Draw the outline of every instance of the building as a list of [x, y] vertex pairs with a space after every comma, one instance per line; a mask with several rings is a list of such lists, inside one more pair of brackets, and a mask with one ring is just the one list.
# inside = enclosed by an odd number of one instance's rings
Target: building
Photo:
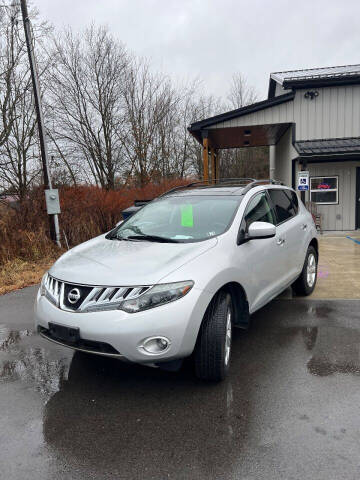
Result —
[[[189, 127], [189, 132], [203, 145], [204, 177], [208, 178], [210, 169], [211, 176], [216, 179], [218, 168], [217, 152], [221, 149], [269, 145], [270, 149], [270, 176], [296, 188], [298, 171], [303, 170], [309, 171], [309, 190], [305, 195], [305, 201], [316, 205], [317, 212], [322, 215], [322, 230], [352, 230], [360, 228], [360, 65], [345, 66], [280, 72], [270, 74], [268, 99], [242, 108], [196, 122]], [[211, 160], [209, 169], [209, 156]]]

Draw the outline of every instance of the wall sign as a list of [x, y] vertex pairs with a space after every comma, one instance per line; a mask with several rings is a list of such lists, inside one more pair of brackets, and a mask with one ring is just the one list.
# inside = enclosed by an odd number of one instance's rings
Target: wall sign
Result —
[[299, 171], [298, 174], [298, 184], [297, 189], [300, 191], [305, 191], [309, 190], [309, 171]]

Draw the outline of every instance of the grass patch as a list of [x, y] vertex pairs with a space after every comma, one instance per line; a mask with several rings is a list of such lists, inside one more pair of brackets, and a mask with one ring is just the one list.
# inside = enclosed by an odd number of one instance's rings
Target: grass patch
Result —
[[1, 267], [0, 274], [0, 295], [35, 284], [39, 283], [43, 275], [50, 267], [56, 259], [56, 257], [48, 257], [35, 262], [23, 260], [18, 258], [7, 262]]

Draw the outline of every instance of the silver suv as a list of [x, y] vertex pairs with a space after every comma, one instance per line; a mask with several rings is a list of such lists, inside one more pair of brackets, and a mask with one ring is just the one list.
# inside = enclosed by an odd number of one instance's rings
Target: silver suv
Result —
[[212, 185], [200, 183], [174, 189], [149, 203], [108, 233], [77, 246], [63, 255], [44, 276], [35, 303], [36, 326], [40, 334], [49, 340], [78, 350], [168, 369], [177, 369], [185, 357], [193, 356], [197, 377], [212, 380], [222, 380], [229, 370], [233, 327], [248, 328], [251, 315], [291, 285], [296, 294], [309, 295], [316, 285], [318, 254], [317, 232], [312, 217], [292, 189], [271, 181], [250, 181], [242, 179]]

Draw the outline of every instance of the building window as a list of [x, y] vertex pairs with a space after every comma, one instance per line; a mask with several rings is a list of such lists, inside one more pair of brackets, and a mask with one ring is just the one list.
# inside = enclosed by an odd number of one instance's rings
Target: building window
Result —
[[315, 203], [322, 204], [338, 204], [338, 176], [333, 176], [329, 177], [310, 177], [310, 200]]

